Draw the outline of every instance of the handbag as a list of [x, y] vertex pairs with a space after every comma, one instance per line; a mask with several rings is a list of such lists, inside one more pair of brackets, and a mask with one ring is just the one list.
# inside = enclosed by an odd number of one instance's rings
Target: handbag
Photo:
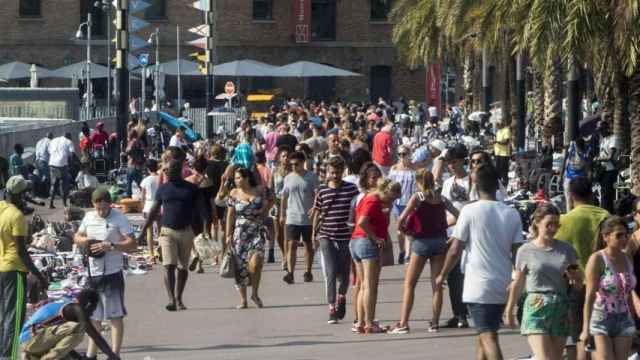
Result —
[[394, 259], [393, 245], [391, 241], [390, 240], [386, 240], [383, 246], [380, 250], [380, 256], [379, 254], [380, 261], [380, 265], [381, 267], [392, 266], [394, 265]]
[[424, 232], [424, 228], [420, 214], [420, 209], [425, 199], [423, 194], [419, 191], [417, 194], [420, 201], [420, 204], [410, 213], [405, 221], [401, 226], [401, 231], [410, 236], [414, 237]]
[[225, 253], [222, 259], [220, 266], [219, 273], [222, 278], [236, 278], [236, 268], [237, 268], [236, 264], [235, 255], [230, 246]]

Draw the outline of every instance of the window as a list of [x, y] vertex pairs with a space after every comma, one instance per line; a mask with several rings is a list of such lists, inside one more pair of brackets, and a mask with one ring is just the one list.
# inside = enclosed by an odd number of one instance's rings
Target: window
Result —
[[377, 102], [380, 97], [387, 99], [391, 99], [392, 79], [392, 70], [391, 66], [381, 65], [377, 65], [370, 68], [370, 98], [371, 102]]
[[[101, 7], [94, 6], [95, 0], [80, 0], [80, 22], [82, 23], [87, 21], [87, 13], [91, 11], [92, 17], [92, 24], [91, 31], [92, 39], [99, 38], [105, 38], [107, 31], [107, 13], [103, 11]], [[86, 37], [86, 27], [82, 27], [83, 36]]]
[[311, 9], [312, 7], [311, 30], [311, 38], [315, 41], [334, 41], [336, 38], [336, 0], [312, 0]]
[[273, 0], [253, 0], [253, 20], [273, 20]]
[[19, 0], [19, 17], [41, 17], [41, 0]]
[[166, 13], [166, 0], [146, 0], [151, 6], [145, 10], [145, 18], [148, 20], [161, 20], [167, 18]]
[[392, 0], [370, 0], [370, 19], [373, 21], [384, 21], [388, 20], [388, 15], [391, 10], [391, 5]]

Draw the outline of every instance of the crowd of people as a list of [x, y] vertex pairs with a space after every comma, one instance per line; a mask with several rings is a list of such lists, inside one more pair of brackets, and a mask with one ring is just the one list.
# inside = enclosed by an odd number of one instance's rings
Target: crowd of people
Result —
[[[497, 330], [519, 323], [536, 359], [562, 359], [565, 349], [573, 358], [586, 359], [586, 347], [593, 342], [597, 359], [625, 359], [629, 356], [640, 304], [636, 279], [640, 266], [640, 241], [623, 218], [611, 215], [610, 195], [602, 183], [602, 208], [593, 202], [590, 157], [582, 140], [570, 145], [564, 170], [567, 211], [542, 200], [525, 229], [519, 210], [506, 203], [509, 165], [512, 156], [510, 127], [500, 125], [493, 148], [468, 148], [463, 143], [423, 136], [423, 129], [438, 128], [441, 121], [434, 106], [424, 110], [413, 102], [366, 104], [290, 102], [280, 107], [273, 106], [263, 119], [241, 121], [232, 144], [212, 138], [191, 145], [185, 138], [185, 129], [179, 128], [166, 146], [158, 148], [150, 137], [158, 129], [142, 122], [130, 123], [125, 152], [127, 172], [126, 198], [132, 196], [134, 183], [139, 187], [145, 221], [137, 237], [125, 214], [112, 206], [112, 193], [87, 180], [94, 209], [86, 214], [73, 241], [88, 250], [89, 270], [96, 281], [80, 310], [66, 314], [71, 303], [61, 306], [63, 317], [57, 324], [81, 321], [80, 327], [70, 329], [65, 344], [49, 330], [48, 321], [31, 321], [25, 325], [40, 344], [51, 344], [49, 351], [21, 338], [24, 320], [24, 283], [29, 272], [46, 288], [46, 281], [28, 257], [26, 220], [20, 210], [29, 187], [22, 176], [13, 176], [6, 185], [6, 200], [0, 203], [0, 286], [3, 293], [0, 357], [16, 358], [21, 343], [24, 355], [45, 359], [78, 345], [69, 338], [85, 331], [91, 338], [86, 356], [94, 359], [98, 348], [116, 359], [123, 342], [125, 304], [122, 253], [136, 251], [136, 245], [146, 245], [151, 256], [162, 264], [168, 311], [187, 311], [186, 291], [190, 271], [204, 272], [193, 238], [202, 234], [221, 243], [220, 263], [225, 256], [234, 262], [234, 282], [239, 295], [238, 309], [268, 304], [259, 293], [263, 264], [281, 261], [283, 283], [292, 286], [298, 281], [313, 282], [313, 261], [318, 255], [323, 273], [329, 325], [347, 318], [347, 295], [351, 287], [353, 333], [408, 334], [416, 287], [427, 261], [431, 265], [432, 315], [428, 332], [473, 326], [478, 333], [477, 359], [502, 359]], [[50, 208], [59, 192], [66, 206], [69, 159], [75, 151], [70, 134], [55, 138], [51, 133], [36, 146], [36, 164], [51, 185]], [[396, 325], [381, 325], [375, 314], [382, 268], [397, 264], [406, 265], [402, 303]], [[604, 165], [605, 179], [616, 156], [616, 144], [603, 124], [599, 159]], [[83, 131], [80, 151], [110, 142], [97, 125], [95, 132]], [[94, 331], [101, 321], [108, 321], [111, 328], [111, 348]], [[465, 114], [464, 102], [450, 110], [450, 130], [461, 131], [455, 120]], [[453, 318], [441, 321], [444, 292], [448, 292]], [[304, 247], [303, 276], [296, 275], [299, 246]], [[12, 158], [11, 165], [18, 175], [23, 164]], [[633, 208], [633, 219], [640, 223], [638, 201]]]

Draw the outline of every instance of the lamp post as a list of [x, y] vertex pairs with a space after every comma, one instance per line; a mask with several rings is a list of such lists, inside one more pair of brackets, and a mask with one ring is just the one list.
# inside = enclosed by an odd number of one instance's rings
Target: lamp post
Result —
[[111, 92], [112, 84], [111, 61], [111, 38], [112, 34], [111, 31], [112, 15], [111, 6], [108, 0], [103, 0], [101, 1], [96, 1], [94, 4], [95, 7], [100, 9], [107, 14], [107, 37], [106, 35], [107, 43], [107, 66], [109, 71], [107, 79], [107, 89], [106, 104], [110, 116], [111, 114]]
[[159, 65], [160, 67], [159, 54], [159, 28], [158, 27], [150, 36], [148, 40], [148, 44], [152, 44], [155, 37], [155, 70], [154, 79], [155, 97], [156, 111], [160, 112], [159, 91], [159, 76], [160, 70]]
[[85, 26], [87, 30], [87, 41], [86, 45], [87, 55], [86, 82], [86, 87], [85, 91], [86, 97], [85, 106], [86, 116], [85, 120], [89, 120], [91, 111], [90, 110], [92, 88], [91, 83], [91, 37], [92, 19], [92, 15], [90, 11], [87, 14], [87, 21], [80, 24], [76, 33], [76, 38], [81, 40], [83, 36], [82, 29]]

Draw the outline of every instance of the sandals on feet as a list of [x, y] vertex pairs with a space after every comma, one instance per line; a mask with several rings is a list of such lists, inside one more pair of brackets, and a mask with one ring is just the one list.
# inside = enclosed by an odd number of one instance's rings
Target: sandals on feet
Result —
[[407, 334], [411, 331], [410, 330], [408, 326], [401, 326], [401, 324], [400, 323], [396, 323], [394, 326], [388, 333], [393, 334]]
[[374, 324], [370, 326], [365, 326], [364, 330], [365, 332], [365, 334], [370, 334], [385, 333], [389, 329], [380, 327], [378, 324]]

